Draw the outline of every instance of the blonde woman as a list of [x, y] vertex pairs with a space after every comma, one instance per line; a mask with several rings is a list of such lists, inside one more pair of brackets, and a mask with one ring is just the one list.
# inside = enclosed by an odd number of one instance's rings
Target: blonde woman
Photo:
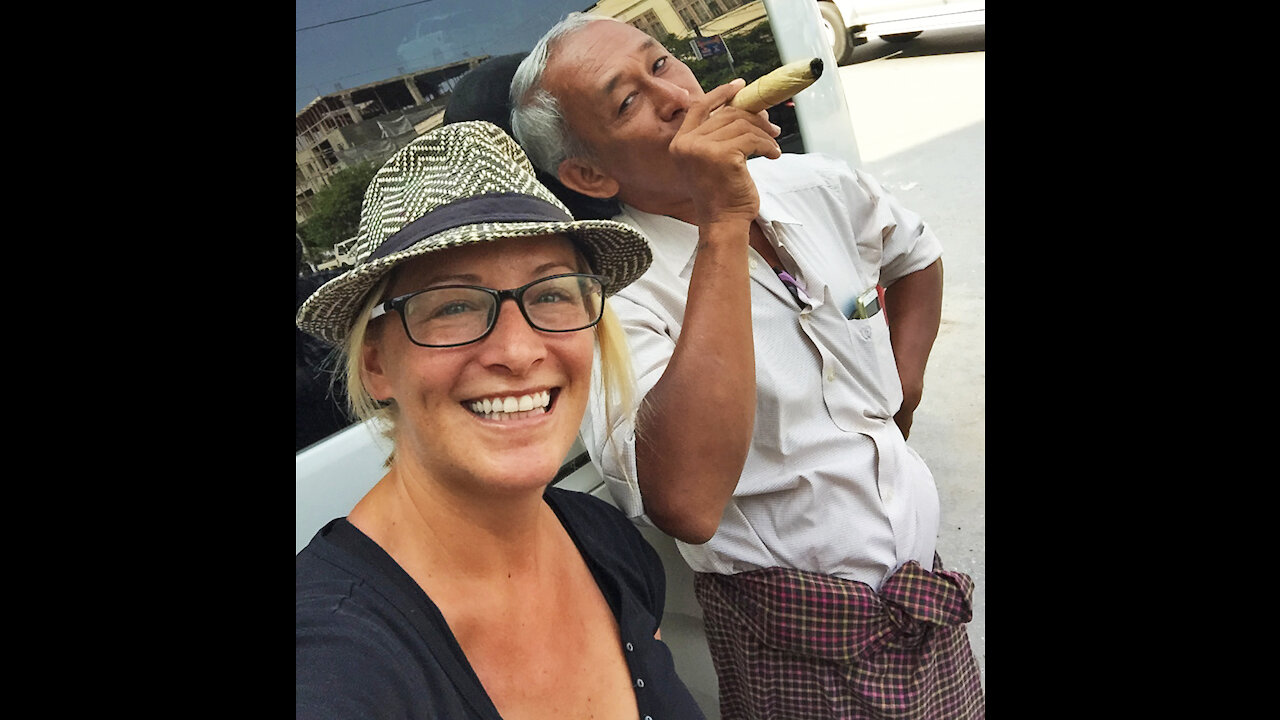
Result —
[[381, 416], [395, 447], [384, 477], [350, 512], [326, 525], [296, 559], [297, 718], [572, 718], [703, 717], [680, 679], [658, 631], [665, 591], [662, 564], [628, 519], [609, 505], [586, 494], [548, 487], [577, 434], [589, 397], [597, 343], [602, 373], [614, 390], [613, 406], [627, 407], [625, 357], [604, 300], [648, 268], [650, 253], [642, 235], [611, 221], [575, 221], [537, 179], [515, 141], [487, 122], [463, 122], [440, 127], [401, 150], [377, 173], [366, 195], [360, 229], [361, 264], [317, 290], [298, 312], [298, 326], [344, 349], [353, 410], [361, 417]]

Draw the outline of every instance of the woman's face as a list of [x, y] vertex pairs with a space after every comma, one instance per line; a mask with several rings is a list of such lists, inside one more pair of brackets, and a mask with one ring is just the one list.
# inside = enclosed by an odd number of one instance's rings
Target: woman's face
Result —
[[[417, 346], [408, 339], [398, 313], [389, 313], [371, 322], [364, 349], [365, 383], [375, 399], [395, 399], [399, 412], [396, 434], [397, 463], [411, 463], [425, 472], [427, 479], [482, 491], [541, 488], [554, 476], [576, 437], [588, 398], [594, 343], [593, 331], [550, 333], [532, 329], [513, 300], [503, 299], [491, 334], [476, 342], [455, 347], [438, 348]], [[559, 235], [478, 243], [440, 251], [406, 262], [394, 272], [385, 299], [440, 285], [455, 284], [477, 285], [498, 290], [516, 288], [537, 279], [561, 273], [582, 272], [572, 242]], [[483, 413], [485, 401], [491, 406], [533, 405], [533, 410]]]

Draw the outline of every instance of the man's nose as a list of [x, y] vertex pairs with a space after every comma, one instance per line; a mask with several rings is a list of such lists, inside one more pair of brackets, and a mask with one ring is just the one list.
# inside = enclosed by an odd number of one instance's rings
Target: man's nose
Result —
[[690, 92], [676, 84], [660, 78], [652, 78], [652, 84], [655, 100], [655, 106], [662, 120], [671, 120], [687, 109], [690, 103]]

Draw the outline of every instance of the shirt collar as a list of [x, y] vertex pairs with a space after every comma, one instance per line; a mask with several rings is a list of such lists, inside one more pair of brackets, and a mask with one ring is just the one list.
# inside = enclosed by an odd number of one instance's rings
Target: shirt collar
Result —
[[762, 194], [760, 200], [759, 219], [766, 223], [781, 223], [798, 226], [803, 226], [802, 222], [789, 213], [783, 205], [770, 195]]
[[[664, 247], [663, 251], [674, 259], [684, 261], [679, 275], [688, 278], [691, 274], [697, 246], [696, 239], [697, 230], [695, 226], [673, 217], [655, 214], [623, 204], [623, 213], [631, 217], [633, 223], [649, 238], [651, 245], [656, 244], [652, 238], [682, 238], [679, 242]], [[767, 224], [780, 223], [799, 227], [804, 224], [792, 215], [779, 203], [769, 195], [762, 195], [760, 199], [760, 209], [757, 221]], [[692, 234], [693, 242], [683, 241]]]

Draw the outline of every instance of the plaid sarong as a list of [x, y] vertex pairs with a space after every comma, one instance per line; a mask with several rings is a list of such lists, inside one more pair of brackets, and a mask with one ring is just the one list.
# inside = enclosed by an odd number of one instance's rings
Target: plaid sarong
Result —
[[695, 573], [695, 594], [703, 610], [707, 638], [718, 677], [722, 720], [976, 719], [985, 718], [985, 696], [965, 625], [972, 617], [972, 578], [962, 573], [945, 571], [936, 555], [933, 573], [911, 560], [891, 576], [878, 594], [864, 583], [794, 569], [772, 568], [729, 575]]

